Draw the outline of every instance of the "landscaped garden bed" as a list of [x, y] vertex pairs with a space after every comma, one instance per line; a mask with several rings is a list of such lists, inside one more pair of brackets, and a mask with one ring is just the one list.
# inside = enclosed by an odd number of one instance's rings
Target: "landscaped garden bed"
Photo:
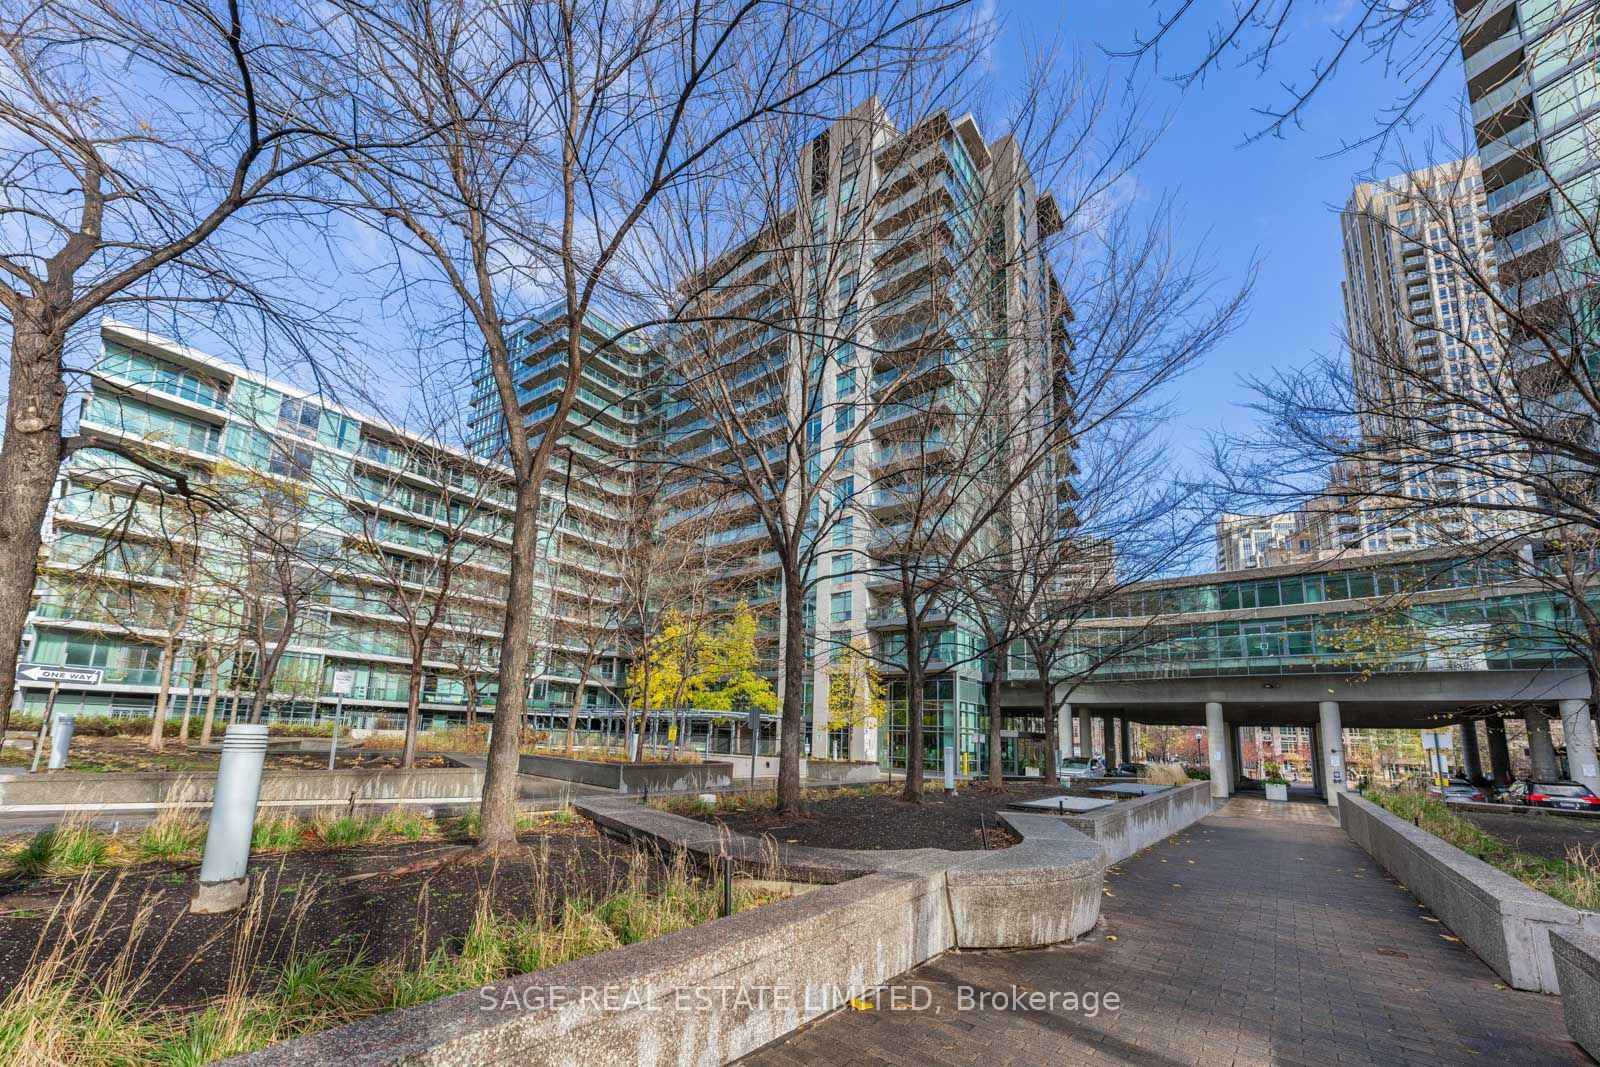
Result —
[[775, 796], [771, 793], [720, 796], [714, 808], [691, 798], [676, 798], [652, 803], [664, 810], [720, 825], [730, 831], [752, 837], [770, 836], [775, 842], [825, 848], [875, 850], [933, 848], [957, 851], [1003, 848], [1018, 842], [1016, 836], [997, 821], [996, 814], [1015, 801], [1065, 794], [1060, 785], [1015, 783], [999, 787], [964, 783], [954, 796], [946, 796], [940, 783], [928, 786], [917, 805], [901, 799], [902, 785], [882, 785], [807, 792], [803, 813], [783, 816], [774, 812]]
[[1415, 790], [1374, 789], [1363, 792], [1363, 797], [1452, 845], [1571, 907], [1600, 911], [1600, 849], [1575, 845], [1564, 849], [1560, 859], [1550, 854], [1551, 849], [1523, 850], [1486, 831], [1450, 809], [1443, 802]]
[[[306, 821], [275, 819], [259, 822], [248, 907], [229, 915], [191, 915], [186, 908], [204, 838], [203, 825], [171, 816], [135, 833], [111, 837], [78, 825], [5, 845], [0, 859], [0, 1063], [200, 1063], [659, 935], [717, 917], [721, 890], [685, 864], [605, 837], [570, 811], [526, 817], [517, 851], [488, 862], [464, 857], [476, 817], [435, 822], [412, 813]], [[738, 906], [767, 899], [741, 890]]]

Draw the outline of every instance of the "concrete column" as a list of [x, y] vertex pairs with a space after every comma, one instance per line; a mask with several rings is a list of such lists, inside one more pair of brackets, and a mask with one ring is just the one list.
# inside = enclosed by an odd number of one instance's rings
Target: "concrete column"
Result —
[[1131, 721], [1124, 716], [1120, 721], [1120, 748], [1123, 754], [1123, 761], [1130, 762], [1135, 759], [1132, 742]]
[[1591, 790], [1600, 795], [1600, 769], [1597, 765], [1596, 747], [1594, 727], [1586, 700], [1566, 700], [1560, 702], [1559, 707], [1563, 725], [1569, 778], [1584, 784]]
[[1077, 713], [1078, 727], [1078, 754], [1085, 758], [1094, 756], [1092, 720], [1089, 710], [1085, 708], [1080, 708]]
[[1229, 778], [1229, 791], [1230, 795], [1237, 791], [1237, 787], [1245, 772], [1244, 768], [1242, 744], [1242, 727], [1235, 724], [1228, 727], [1230, 773]]
[[1311, 749], [1311, 766], [1312, 782], [1314, 790], [1319, 796], [1326, 796], [1324, 782], [1320, 743], [1320, 732], [1317, 725], [1309, 726]]
[[1464, 771], [1469, 781], [1476, 783], [1483, 775], [1482, 763], [1478, 739], [1476, 720], [1468, 719], [1461, 722], [1460, 729], [1462, 740], [1462, 755]]
[[1327, 801], [1330, 806], [1337, 805], [1337, 795], [1345, 790], [1346, 772], [1342, 738], [1342, 722], [1338, 703], [1334, 701], [1321, 701], [1319, 705], [1319, 718], [1321, 747], [1320, 758], [1323, 763], [1323, 779], [1325, 784]]
[[1486, 720], [1485, 726], [1488, 746], [1491, 778], [1496, 785], [1509, 786], [1512, 781], [1511, 764], [1504, 720], [1499, 716]]
[[1549, 731], [1549, 720], [1543, 711], [1533, 707], [1524, 713], [1524, 721], [1527, 731], [1529, 751], [1533, 779], [1537, 782], [1548, 782], [1556, 780], [1559, 774], [1556, 756]]
[[1058, 763], [1062, 757], [1070, 756], [1073, 751], [1073, 740], [1072, 736], [1073, 718], [1071, 703], [1063, 702], [1058, 708], [1056, 725], [1058, 749]]
[[1213, 799], [1226, 799], [1229, 794], [1231, 774], [1228, 764], [1226, 729], [1222, 704], [1208, 701], [1205, 706], [1211, 792]]
[[1116, 717], [1108, 715], [1103, 718], [1102, 723], [1108, 769], [1114, 767], [1122, 761], [1118, 748], [1117, 742]]

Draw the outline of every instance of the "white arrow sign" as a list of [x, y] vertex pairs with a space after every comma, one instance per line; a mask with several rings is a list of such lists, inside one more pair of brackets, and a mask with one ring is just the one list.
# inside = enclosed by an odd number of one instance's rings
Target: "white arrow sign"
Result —
[[18, 667], [17, 674], [20, 680], [64, 684], [92, 686], [102, 683], [103, 671], [97, 668], [66, 667], [41, 664], [25, 664]]

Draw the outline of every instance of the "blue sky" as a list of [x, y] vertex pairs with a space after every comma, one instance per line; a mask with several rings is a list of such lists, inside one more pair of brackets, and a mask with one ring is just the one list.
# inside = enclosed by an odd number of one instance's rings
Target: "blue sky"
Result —
[[[1315, 101], [1301, 130], [1245, 145], [1262, 120], [1250, 109], [1282, 101], [1280, 82], [1301, 82], [1327, 43], [1333, 23], [1346, 3], [1300, 4], [1303, 21], [1289, 26], [1288, 43], [1266, 76], [1234, 59], [1185, 92], [1162, 78], [1139, 77], [1139, 86], [1151, 111], [1172, 116], [1166, 134], [1136, 175], [1138, 196], [1150, 203], [1165, 189], [1180, 199], [1178, 240], [1207, 246], [1223, 280], [1237, 283], [1254, 256], [1262, 267], [1245, 326], [1180, 387], [1179, 415], [1168, 435], [1177, 449], [1204, 448], [1206, 430], [1252, 417], [1240, 375], [1303, 362], [1314, 354], [1338, 350], [1342, 268], [1336, 211], [1362, 177], [1395, 173], [1403, 159], [1419, 160], [1433, 141], [1459, 145], [1461, 76], [1453, 63], [1416, 113], [1424, 120], [1379, 156], [1371, 148], [1337, 153], [1340, 143], [1364, 137], [1396, 99], [1396, 87], [1375, 64], [1348, 65]], [[991, 0], [1003, 28], [992, 62], [997, 73], [1015, 69], [1023, 37], [1056, 35], [1109, 73], [1130, 74], [1129, 61], [1105, 58], [1098, 48], [1125, 49], [1176, 4], [1168, 0], [1153, 5], [1127, 0]], [[1232, 5], [1203, 2], [1169, 51], [1161, 73], [1174, 73], [1203, 46], [1213, 13]]]

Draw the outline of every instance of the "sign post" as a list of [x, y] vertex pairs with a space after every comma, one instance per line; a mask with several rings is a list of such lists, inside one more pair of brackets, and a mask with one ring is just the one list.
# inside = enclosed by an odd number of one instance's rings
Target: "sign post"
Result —
[[[42, 717], [40, 730], [35, 742], [31, 771], [37, 773], [43, 752], [44, 740], [49, 734], [54, 707], [61, 685], [65, 683], [77, 686], [97, 686], [102, 682], [103, 672], [100, 668], [86, 668], [29, 663], [20, 665], [15, 673], [19, 681], [50, 682], [51, 686]], [[52, 765], [58, 764], [58, 757], [52, 753]], [[64, 752], [59, 761], [60, 767], [65, 765]], [[70, 730], [65, 735], [70, 744]]]
[[332, 690], [336, 697], [336, 705], [329, 750], [328, 769], [333, 770], [335, 766], [339, 730], [342, 713], [342, 700], [353, 692], [355, 672], [350, 670], [334, 670], [333, 675]]
[[752, 738], [751, 765], [751, 786], [754, 790], [758, 754], [761, 722], [761, 713], [757, 706], [751, 705], [748, 711], [748, 723]]

